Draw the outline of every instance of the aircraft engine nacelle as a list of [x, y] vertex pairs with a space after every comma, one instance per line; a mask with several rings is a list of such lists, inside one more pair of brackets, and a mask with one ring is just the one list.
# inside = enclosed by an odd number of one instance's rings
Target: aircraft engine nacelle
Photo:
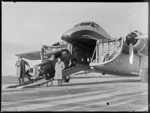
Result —
[[[135, 49], [141, 52], [146, 54], [148, 51], [148, 46], [146, 46], [147, 41], [145, 40], [147, 39], [140, 39], [140, 41], [139, 39], [135, 45], [134, 44], [134, 49]], [[147, 52], [146, 53], [146, 51], [147, 51]]]
[[127, 45], [132, 44], [134, 49], [138, 51], [139, 52], [141, 52], [147, 55], [148, 53], [148, 45], [147, 47], [148, 41], [147, 42], [146, 38], [141, 39], [137, 39], [138, 36], [141, 35], [143, 35], [136, 31], [134, 32], [132, 32], [126, 36], [125, 41], [125, 42]]

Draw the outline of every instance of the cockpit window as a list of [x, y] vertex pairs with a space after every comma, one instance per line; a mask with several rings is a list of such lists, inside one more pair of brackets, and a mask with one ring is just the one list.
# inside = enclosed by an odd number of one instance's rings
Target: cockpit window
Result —
[[94, 29], [95, 27], [95, 26], [93, 22], [92, 21], [91, 25]]
[[78, 24], [73, 27], [77, 27], [81, 25], [79, 24]]
[[84, 26], [91, 25], [91, 22], [87, 22], [85, 23], [81, 23], [80, 26]]
[[84, 26], [90, 26], [94, 28], [95, 28], [95, 24], [92, 22], [85, 22], [78, 24], [73, 27]]
[[95, 23], [95, 27], [97, 30], [101, 30], [100, 29], [99, 25]]

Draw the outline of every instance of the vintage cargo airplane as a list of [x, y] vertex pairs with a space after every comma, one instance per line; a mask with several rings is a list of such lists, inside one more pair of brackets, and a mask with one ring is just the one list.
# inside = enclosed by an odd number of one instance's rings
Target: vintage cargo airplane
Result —
[[[51, 64], [49, 60], [48, 62], [46, 57], [53, 55], [57, 56], [61, 56], [66, 66], [66, 70], [77, 70], [71, 67], [85, 66], [90, 67], [95, 71], [98, 71], [103, 74], [111, 74], [128, 76], [135, 75], [139, 75], [139, 70], [142, 69], [141, 66], [141, 58], [145, 56], [147, 60], [148, 58], [148, 36], [143, 34], [138, 31], [132, 32], [128, 34], [125, 38], [121, 37], [117, 39], [112, 39], [109, 35], [104, 29], [94, 22], [83, 22], [76, 25], [72, 28], [70, 29], [62, 35], [61, 39], [68, 43], [67, 44], [63, 46], [59, 45], [60, 46], [42, 46], [42, 47], [41, 51], [31, 52], [29, 53], [17, 54], [17, 56], [21, 56], [24, 58], [31, 60], [43, 60], [43, 62], [35, 66], [44, 66], [47, 64]], [[143, 74], [145, 75], [140, 76], [143, 83], [144, 82], [148, 80], [148, 75]], [[69, 76], [69, 71], [66, 71], [67, 74], [63, 75], [66, 82], [70, 81], [69, 80], [68, 74]], [[46, 71], [46, 70], [42, 73], [47, 72], [47, 74], [51, 74], [51, 71]], [[70, 62], [75, 65], [69, 65]], [[46, 52], [44, 51], [49, 50]], [[52, 69], [55, 67], [51, 68]]]

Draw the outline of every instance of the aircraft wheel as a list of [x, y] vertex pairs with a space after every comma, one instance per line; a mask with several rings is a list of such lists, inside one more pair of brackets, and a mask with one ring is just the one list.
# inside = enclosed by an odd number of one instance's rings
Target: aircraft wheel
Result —
[[105, 73], [102, 73], [102, 75], [105, 75]]
[[70, 76], [65, 76], [64, 79], [64, 81], [68, 83], [70, 79]]
[[75, 58], [74, 57], [71, 61], [72, 65], [71, 63], [71, 66], [74, 67], [76, 66], [76, 62], [77, 62]]
[[53, 76], [54, 78], [54, 71], [51, 69], [47, 69], [44, 73], [45, 79], [48, 80], [52, 78]]

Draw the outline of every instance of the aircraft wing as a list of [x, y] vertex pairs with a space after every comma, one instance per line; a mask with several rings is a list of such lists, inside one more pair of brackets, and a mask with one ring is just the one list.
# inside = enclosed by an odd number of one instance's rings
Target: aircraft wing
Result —
[[57, 55], [62, 52], [67, 52], [65, 51], [69, 52], [68, 51], [67, 49], [57, 49], [57, 50], [46, 53], [44, 55], [49, 57], [49, 56], [53, 55]]
[[[55, 55], [55, 58], [58, 58], [56, 56], [61, 53], [64, 52], [70, 52], [66, 49], [57, 49], [59, 50], [52, 51], [48, 53], [47, 53], [43, 55], [50, 57], [48, 56]], [[52, 61], [48, 60], [45, 60], [45, 61], [38, 64], [35, 66], [42, 66], [50, 63]]]
[[23, 58], [30, 60], [40, 60], [41, 59], [40, 55], [40, 51], [33, 51], [35, 52], [30, 52], [26, 53], [16, 54], [16, 56], [21, 56]]
[[[16, 56], [23, 56], [21, 57], [29, 60], [41, 60], [40, 53], [40, 51], [33, 51], [35, 52], [30, 52], [26, 53], [16, 54]], [[48, 57], [52, 55], [56, 55], [62, 52], [69, 51], [66, 49], [57, 49], [57, 50], [49, 52], [45, 54], [44, 55], [44, 56], [48, 56]]]
[[51, 63], [53, 61], [47, 60], [45, 61], [40, 63], [35, 66], [43, 66]]

